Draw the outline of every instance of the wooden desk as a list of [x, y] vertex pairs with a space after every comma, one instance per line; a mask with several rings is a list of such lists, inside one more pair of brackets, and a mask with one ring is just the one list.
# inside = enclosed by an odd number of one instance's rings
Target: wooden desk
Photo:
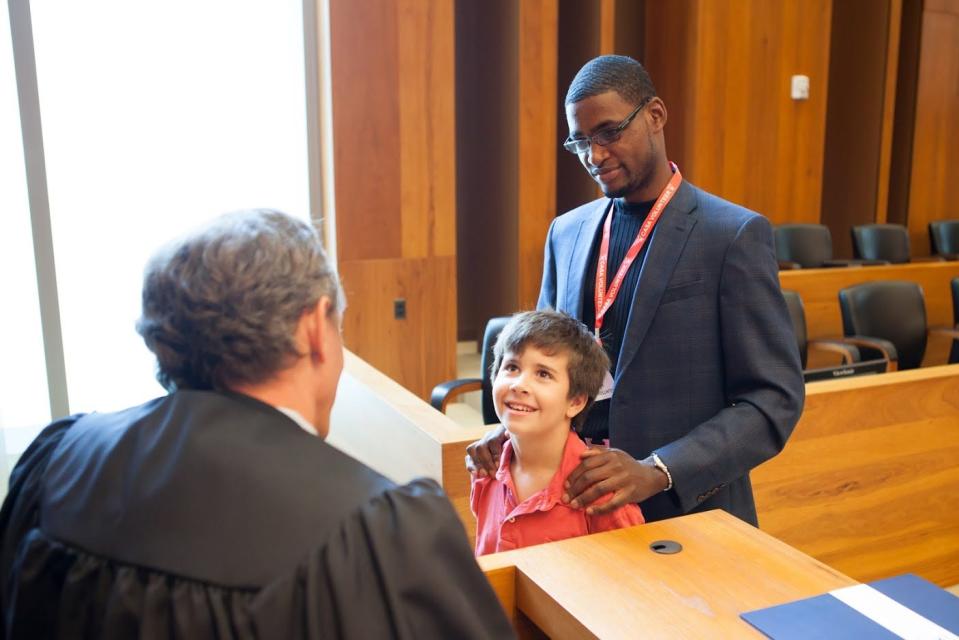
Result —
[[752, 478], [760, 526], [772, 535], [863, 582], [911, 571], [944, 587], [959, 583], [959, 364], [808, 384], [805, 410], [783, 452], [753, 471]]
[[[760, 638], [764, 636], [738, 617], [742, 612], [779, 604], [855, 584], [854, 580], [719, 510], [482, 557], [478, 560], [509, 614], [516, 618], [521, 613], [552, 638]], [[660, 555], [649, 550], [650, 543], [664, 538], [682, 543], [683, 551], [673, 555]]]
[[[915, 282], [922, 287], [925, 295], [928, 326], [952, 326], [953, 322], [951, 292], [949, 288], [951, 279], [959, 275], [959, 261], [866, 267], [815, 269], [780, 271], [779, 276], [781, 288], [798, 292], [804, 302], [808, 335], [810, 339], [842, 336], [842, 322], [838, 299], [838, 290], [857, 284], [878, 280], [906, 280]], [[951, 341], [946, 338], [937, 336], [929, 341], [924, 366], [947, 363]], [[810, 368], [830, 365], [830, 361], [814, 361], [811, 357]]]

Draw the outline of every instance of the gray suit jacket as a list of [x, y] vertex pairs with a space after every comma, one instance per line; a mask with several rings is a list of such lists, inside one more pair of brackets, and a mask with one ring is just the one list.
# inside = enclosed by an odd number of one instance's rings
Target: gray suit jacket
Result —
[[[616, 370], [609, 425], [611, 444], [640, 460], [655, 451], [670, 470], [675, 487], [640, 504], [648, 521], [720, 507], [752, 524], [758, 524], [748, 471], [781, 451], [801, 413], [804, 399], [804, 386], [796, 341], [779, 285], [770, 224], [764, 217], [707, 193], [684, 181], [658, 222], [643, 264], [632, 267], [642, 269], [634, 294], [632, 306]], [[557, 309], [583, 319], [584, 273], [608, 200], [602, 197], [554, 219], [545, 246], [545, 266], [538, 307]]]

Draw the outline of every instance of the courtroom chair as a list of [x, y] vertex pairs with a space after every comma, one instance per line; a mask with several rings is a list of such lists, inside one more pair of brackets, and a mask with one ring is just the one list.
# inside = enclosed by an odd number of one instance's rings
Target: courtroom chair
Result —
[[500, 421], [495, 412], [492, 395], [492, 385], [490, 371], [494, 360], [493, 353], [493, 348], [498, 337], [510, 316], [504, 316], [491, 318], [486, 326], [482, 343], [481, 368], [481, 378], [466, 378], [452, 380], [440, 383], [433, 388], [430, 401], [432, 406], [438, 410], [445, 413], [447, 404], [461, 394], [477, 390], [481, 391], [481, 399], [484, 424], [495, 424]]
[[[951, 290], [953, 306], [953, 318], [954, 328], [959, 330], [959, 277], [951, 279]], [[950, 354], [949, 363], [959, 363], [959, 340], [954, 339], [952, 345]]]
[[932, 253], [948, 260], [959, 260], [959, 220], [940, 220], [928, 224]]
[[[801, 297], [797, 292], [789, 290], [782, 291], [792, 321], [804, 376], [806, 382], [844, 377], [861, 374], [886, 372], [889, 368], [890, 361], [883, 358], [862, 362], [858, 346], [842, 338], [834, 339], [808, 339], [804, 307]], [[808, 355], [811, 349], [841, 355], [841, 364], [837, 366], [813, 369], [807, 369]]]
[[844, 333], [848, 340], [853, 338], [866, 356], [871, 352], [889, 352], [889, 345], [870, 346], [867, 341], [887, 341], [893, 348], [889, 355], [895, 357], [898, 369], [912, 369], [920, 366], [924, 357], [928, 335], [934, 333], [959, 338], [959, 330], [948, 328], [927, 328], [927, 319], [922, 288], [914, 282], [889, 280], [864, 283], [839, 290], [839, 299]]
[[889, 264], [883, 260], [832, 260], [833, 249], [830, 230], [827, 226], [819, 224], [785, 224], [774, 227], [774, 237], [777, 259], [781, 269], [840, 267]]
[[854, 226], [851, 229], [854, 255], [857, 259], [884, 260], [894, 264], [914, 262], [942, 261], [939, 256], [912, 258], [910, 254], [910, 243], [908, 231], [903, 225], [893, 224], [867, 224]]

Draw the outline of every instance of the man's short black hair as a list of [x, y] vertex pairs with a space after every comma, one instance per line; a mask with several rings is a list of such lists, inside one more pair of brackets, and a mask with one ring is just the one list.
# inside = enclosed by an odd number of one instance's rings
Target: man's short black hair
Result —
[[614, 55], [605, 55], [593, 59], [585, 64], [576, 75], [570, 85], [565, 100], [566, 106], [591, 97], [615, 90], [626, 102], [638, 105], [645, 99], [656, 95], [656, 90], [647, 71], [639, 62], [628, 56]]

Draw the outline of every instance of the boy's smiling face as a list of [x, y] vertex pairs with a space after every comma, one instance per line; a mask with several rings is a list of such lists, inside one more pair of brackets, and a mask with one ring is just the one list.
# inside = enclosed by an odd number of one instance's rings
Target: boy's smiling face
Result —
[[569, 430], [570, 420], [582, 410], [587, 398], [583, 395], [569, 399], [568, 355], [561, 350], [554, 354], [547, 353], [532, 345], [528, 345], [519, 353], [506, 351], [493, 382], [493, 398], [496, 412], [505, 428], [512, 434], [522, 436], [549, 432], [558, 427]]

